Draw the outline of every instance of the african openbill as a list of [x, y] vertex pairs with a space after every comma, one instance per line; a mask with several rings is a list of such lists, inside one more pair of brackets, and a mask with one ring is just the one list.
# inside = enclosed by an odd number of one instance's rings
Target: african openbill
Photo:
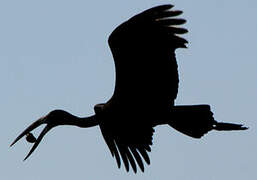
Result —
[[[116, 28], [111, 34], [108, 41], [114, 58], [116, 70], [116, 82], [113, 95], [110, 100], [105, 103], [94, 106], [95, 115], [88, 117], [80, 118], [62, 110], [55, 110], [37, 120], [21, 133], [14, 141], [11, 146], [24, 136], [27, 135], [27, 140], [35, 144], [34, 145], [24, 160], [29, 157], [39, 144], [45, 134], [54, 127], [61, 125], [71, 125], [85, 128], [99, 125], [103, 136], [109, 148], [111, 153], [116, 159], [119, 168], [122, 160], [128, 172], [130, 164], [135, 173], [137, 170], [137, 164], [143, 172], [144, 168], [143, 159], [147, 164], [151, 164], [147, 152], [151, 152], [152, 138], [154, 131], [154, 127], [158, 125], [167, 124], [179, 131], [187, 135], [195, 138], [199, 138], [209, 131], [214, 130], [243, 130], [248, 129], [239, 124], [221, 123], [215, 121], [209, 105], [199, 105], [175, 106], [174, 102], [177, 96], [179, 80], [175, 52], [176, 48], [186, 48], [187, 41], [178, 35], [187, 33], [187, 30], [178, 26], [187, 22], [183, 19], [173, 18], [183, 13], [182, 11], [174, 10], [170, 10], [174, 5], [162, 5], [147, 10], [133, 17]], [[47, 124], [39, 136], [36, 139], [30, 132], [42, 124]]]

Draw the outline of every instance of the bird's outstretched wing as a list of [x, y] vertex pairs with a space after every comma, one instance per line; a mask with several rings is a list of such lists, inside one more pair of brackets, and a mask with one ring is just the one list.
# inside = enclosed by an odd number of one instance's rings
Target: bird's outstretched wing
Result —
[[177, 95], [178, 87], [178, 76], [177, 65], [175, 57], [175, 48], [185, 48], [186, 40], [178, 36], [178, 34], [185, 34], [187, 30], [177, 26], [185, 23], [185, 19], [172, 18], [181, 14], [182, 11], [171, 11], [172, 5], [162, 5], [147, 10], [133, 17], [116, 28], [109, 37], [109, 44], [114, 58], [116, 70], [116, 80], [114, 94], [104, 107], [107, 112], [114, 111], [108, 115], [104, 115], [105, 119], [108, 123], [103, 122], [100, 126], [106, 142], [112, 154], [116, 159], [119, 167], [120, 165], [120, 154], [128, 172], [130, 164], [136, 173], [136, 161], [143, 172], [144, 168], [142, 158], [149, 164], [150, 162], [147, 152], [151, 150], [154, 121], [155, 119], [166, 112], [172, 106]]
[[171, 102], [176, 98], [178, 87], [178, 74], [175, 53], [175, 49], [180, 47], [185, 48], [187, 41], [177, 35], [186, 33], [187, 30], [178, 26], [187, 22], [183, 19], [173, 18], [183, 13], [180, 11], [171, 11], [172, 5], [161, 5], [147, 10], [133, 17], [116, 28], [109, 37], [109, 44], [115, 61], [116, 75], [114, 98], [124, 99], [132, 101], [141, 99], [147, 102], [147, 101], [163, 103], [167, 101]]

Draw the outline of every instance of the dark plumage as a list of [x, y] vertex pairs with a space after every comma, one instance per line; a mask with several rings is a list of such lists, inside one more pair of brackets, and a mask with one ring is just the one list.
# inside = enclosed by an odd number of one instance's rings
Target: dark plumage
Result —
[[187, 22], [183, 19], [175, 18], [183, 12], [181, 11], [171, 11], [172, 5], [162, 5], [147, 10], [133, 17], [116, 28], [109, 37], [109, 43], [115, 63], [116, 71], [116, 81], [114, 93], [110, 100], [105, 103], [96, 105], [95, 108], [95, 115], [84, 118], [80, 118], [62, 110], [55, 110], [36, 121], [18, 136], [11, 145], [12, 145], [25, 135], [42, 124], [48, 124], [37, 138], [38, 139], [34, 139], [34, 145], [25, 159], [27, 159], [39, 144], [45, 134], [52, 128], [59, 125], [74, 125], [84, 128], [99, 125], [103, 136], [109, 148], [111, 153], [116, 159], [119, 168], [122, 160], [128, 172], [130, 165], [135, 173], [138, 165], [143, 172], [144, 170], [144, 160], [147, 164], [151, 164], [148, 154], [151, 150], [152, 138], [154, 131], [154, 127], [158, 125], [167, 124], [187, 135], [195, 138], [199, 138], [209, 131], [214, 129], [219, 130], [241, 130], [248, 129], [241, 125], [222, 123], [215, 121], [209, 105], [204, 105], [174, 106], [174, 102], [177, 96], [179, 80], [175, 52], [176, 48], [185, 48], [187, 41], [178, 35], [187, 33], [187, 30], [178, 26]]

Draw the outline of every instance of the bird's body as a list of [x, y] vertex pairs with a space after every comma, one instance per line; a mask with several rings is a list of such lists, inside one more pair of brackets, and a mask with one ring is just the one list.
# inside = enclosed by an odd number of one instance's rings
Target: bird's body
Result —
[[167, 124], [179, 131], [187, 135], [195, 138], [199, 138], [209, 131], [214, 129], [219, 130], [240, 130], [247, 129], [241, 125], [225, 123], [219, 123], [215, 121], [209, 105], [201, 105], [175, 106], [175, 100], [177, 96], [179, 80], [178, 69], [175, 53], [176, 48], [185, 48], [187, 41], [178, 35], [183, 34], [188, 31], [178, 26], [185, 23], [184, 19], [173, 18], [180, 15], [183, 11], [171, 11], [172, 5], [162, 5], [145, 11], [133, 17], [116, 28], [109, 37], [109, 43], [115, 63], [116, 71], [115, 89], [113, 95], [109, 101], [99, 104], [94, 107], [95, 115], [84, 118], [80, 118], [62, 110], [55, 110], [35, 122], [19, 135], [11, 145], [15, 143], [22, 137], [45, 122], [47, 125], [36, 140], [30, 141], [35, 143], [31, 150], [25, 159], [28, 158], [38, 145], [46, 133], [52, 128], [59, 125], [73, 125], [84, 128], [99, 125], [103, 136], [109, 148], [111, 153], [116, 159], [118, 165], [120, 168], [122, 158], [127, 171], [132, 167], [135, 173], [137, 170], [137, 164], [143, 172], [144, 170], [143, 159], [147, 164], [151, 164], [147, 153], [151, 151], [152, 139], [155, 125]]

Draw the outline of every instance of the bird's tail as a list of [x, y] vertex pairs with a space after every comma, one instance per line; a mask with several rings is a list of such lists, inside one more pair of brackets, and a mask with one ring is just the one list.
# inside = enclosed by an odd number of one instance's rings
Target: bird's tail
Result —
[[187, 135], [195, 138], [199, 138], [205, 134], [209, 131], [214, 130], [224, 131], [239, 130], [243, 130], [247, 129], [247, 127], [243, 127], [243, 125], [239, 124], [226, 123], [220, 122], [215, 121], [209, 105], [189, 105], [185, 106], [174, 106], [173, 109], [172, 114], [172, 118], [169, 122], [168, 124], [175, 129]]

